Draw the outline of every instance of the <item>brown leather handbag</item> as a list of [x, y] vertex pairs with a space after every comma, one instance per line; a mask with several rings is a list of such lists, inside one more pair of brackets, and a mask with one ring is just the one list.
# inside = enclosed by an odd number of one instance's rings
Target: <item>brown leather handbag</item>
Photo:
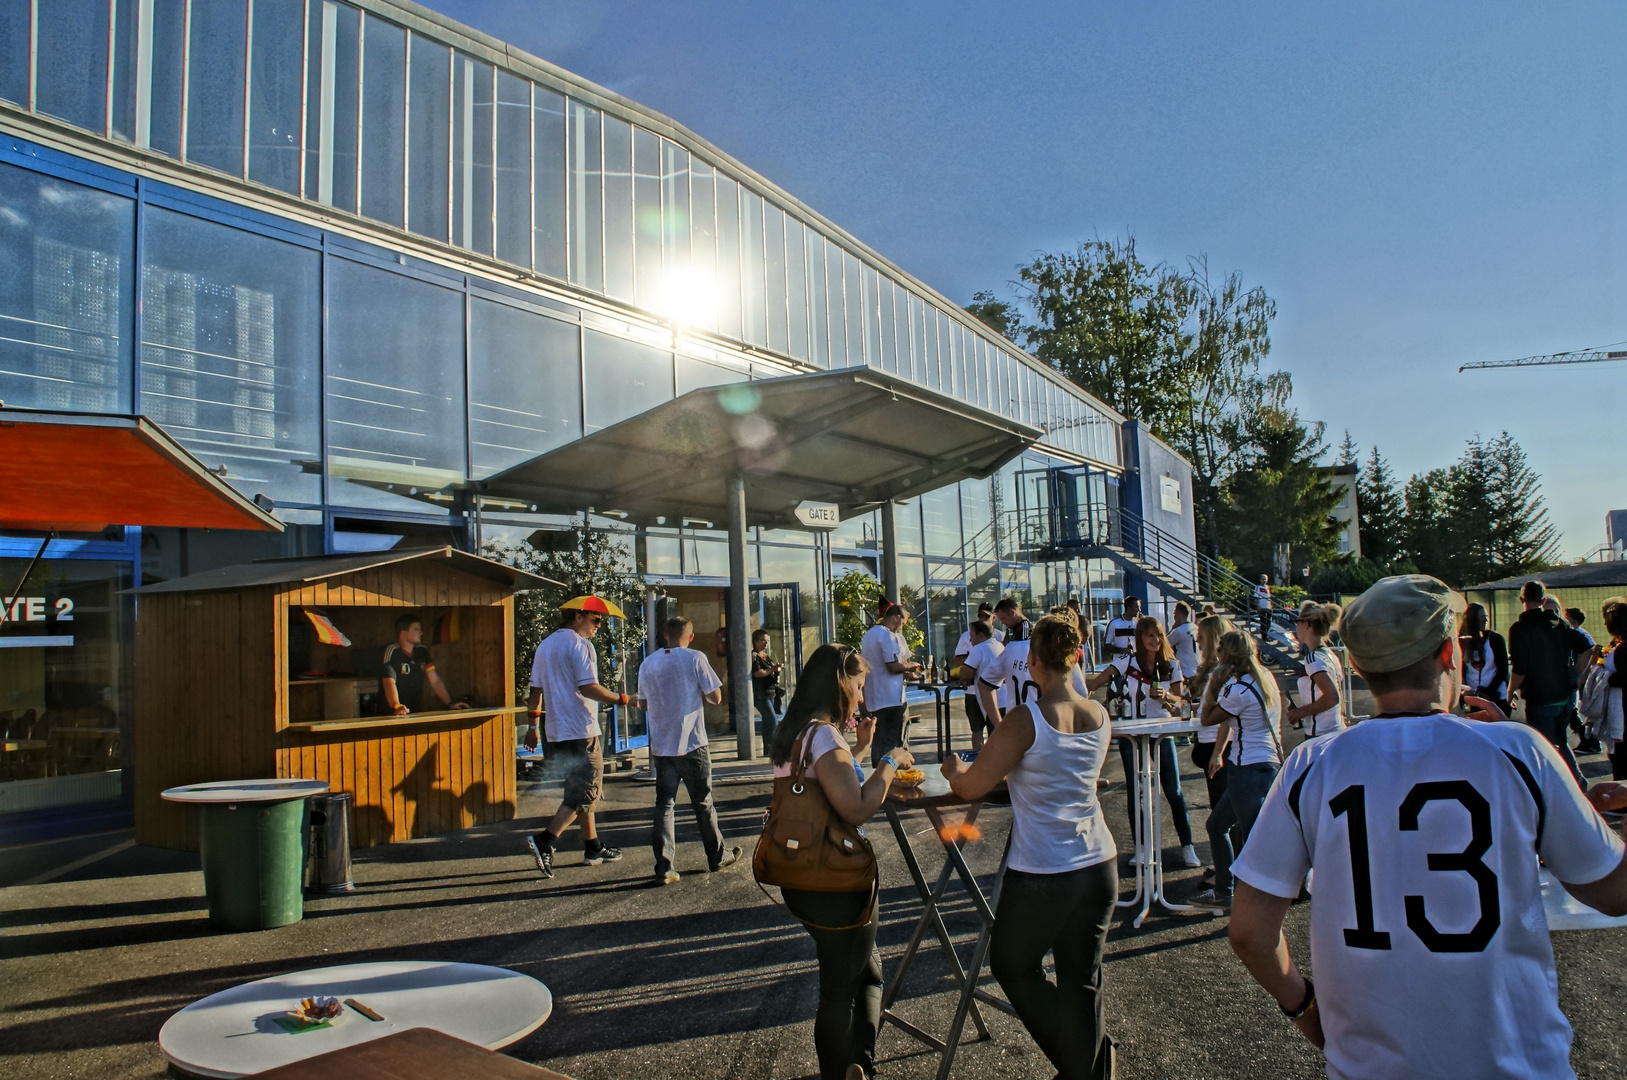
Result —
[[874, 914], [879, 878], [875, 854], [869, 840], [831, 808], [817, 778], [809, 773], [811, 738], [819, 726], [828, 722], [810, 723], [797, 750], [791, 775], [775, 779], [773, 796], [753, 858], [753, 873], [760, 887], [768, 885], [815, 892], [868, 892], [872, 895], [861, 920], [852, 926], [825, 929], [849, 929], [866, 924]]

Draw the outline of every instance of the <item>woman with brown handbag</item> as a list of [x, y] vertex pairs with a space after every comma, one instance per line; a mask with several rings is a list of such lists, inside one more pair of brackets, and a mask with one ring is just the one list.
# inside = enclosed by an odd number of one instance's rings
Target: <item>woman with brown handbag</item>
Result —
[[875, 732], [873, 719], [859, 724], [857, 745], [850, 751], [840, 729], [860, 706], [867, 665], [852, 647], [826, 644], [815, 650], [805, 665], [785, 715], [776, 727], [771, 752], [775, 773], [775, 795], [753, 862], [758, 882], [780, 886], [786, 908], [805, 925], [815, 942], [820, 974], [820, 995], [814, 1034], [822, 1080], [860, 1080], [872, 1076], [882, 990], [880, 958], [875, 946], [878, 922], [876, 861], [861, 826], [879, 809], [897, 770], [914, 764], [908, 749], [899, 748], [884, 756], [867, 781], [853, 758], [865, 752]]

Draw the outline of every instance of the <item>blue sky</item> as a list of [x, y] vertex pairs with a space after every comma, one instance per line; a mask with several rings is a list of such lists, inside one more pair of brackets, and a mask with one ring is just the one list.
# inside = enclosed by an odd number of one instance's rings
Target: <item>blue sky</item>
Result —
[[1627, 505], [1614, 454], [1627, 387], [1627, 364], [1457, 374], [1458, 364], [1627, 340], [1627, 267], [1615, 254], [1627, 228], [1618, 175], [1627, 164], [1619, 54], [1627, 13], [1624, 4], [1157, 4], [556, 3], [543, 0], [428, 0], [429, 6], [665, 113], [769, 177], [947, 295], [964, 303], [978, 289], [1008, 290], [1017, 263], [1092, 236], [1134, 232], [1144, 256], [1175, 261], [1206, 253], [1213, 271], [1238, 270], [1278, 301], [1270, 363], [1293, 373], [1301, 412], [1384, 452], [1401, 475], [1453, 461], [1469, 434], [1514, 433], [1537, 468], [1567, 556], [1602, 544], [1604, 511]]

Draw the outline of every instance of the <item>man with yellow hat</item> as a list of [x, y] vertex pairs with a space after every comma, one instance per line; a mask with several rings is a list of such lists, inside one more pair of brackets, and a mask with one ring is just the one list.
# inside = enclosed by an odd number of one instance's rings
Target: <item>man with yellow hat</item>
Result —
[[[1465, 718], [1449, 713], [1461, 690], [1457, 624], [1465, 599], [1431, 576], [1411, 575], [1382, 579], [1349, 605], [1338, 626], [1352, 662], [1375, 697], [1379, 715], [1353, 727], [1300, 744], [1281, 769], [1233, 873], [1238, 881], [1229, 931], [1233, 949], [1306, 1038], [1326, 1051], [1328, 1075], [1335, 1080], [1421, 1077], [1572, 1078], [1571, 1029], [1558, 1004], [1556, 971], [1544, 911], [1538, 859], [1580, 902], [1612, 915], [1627, 913], [1627, 870], [1622, 843], [1584, 797], [1551, 742], [1483, 698], [1467, 698], [1476, 711]], [[1283, 918], [1314, 866], [1310, 937], [1316, 986], [1296, 969], [1281, 931]]]
[[625, 617], [617, 605], [596, 595], [578, 596], [561, 605], [561, 626], [538, 643], [532, 667], [528, 708], [530, 722], [524, 743], [534, 749], [538, 741], [542, 705], [546, 704], [546, 761], [549, 775], [564, 777], [562, 803], [545, 831], [527, 837], [527, 844], [543, 877], [552, 878], [555, 848], [564, 830], [577, 820], [583, 837], [585, 866], [621, 860], [622, 852], [599, 841], [592, 812], [601, 794], [603, 764], [596, 704], [637, 704], [626, 694], [610, 690], [598, 683], [597, 654], [591, 641], [605, 616]]

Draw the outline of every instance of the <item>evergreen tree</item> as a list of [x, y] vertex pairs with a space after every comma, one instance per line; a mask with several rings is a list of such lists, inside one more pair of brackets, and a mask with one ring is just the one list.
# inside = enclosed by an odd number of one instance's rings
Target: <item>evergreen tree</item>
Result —
[[1557, 556], [1558, 531], [1549, 520], [1540, 490], [1540, 477], [1531, 468], [1523, 450], [1506, 430], [1483, 447], [1489, 463], [1488, 496], [1489, 509], [1488, 522], [1489, 542], [1487, 546], [1491, 575], [1496, 578], [1527, 574], [1547, 568]]
[[1492, 489], [1495, 465], [1484, 442], [1477, 434], [1469, 440], [1460, 458], [1448, 471], [1443, 510], [1444, 531], [1442, 537], [1444, 560], [1442, 578], [1461, 587], [1489, 580], [1494, 576], [1495, 560], [1493, 554]]
[[1282, 545], [1287, 545], [1290, 580], [1281, 584], [1299, 584], [1301, 569], [1324, 564], [1336, 556], [1339, 525], [1331, 516], [1341, 497], [1318, 464], [1327, 451], [1322, 423], [1304, 424], [1292, 410], [1272, 409], [1262, 413], [1250, 427], [1255, 449], [1246, 464], [1229, 477], [1224, 487], [1225, 504], [1222, 516], [1222, 546], [1250, 578], [1262, 573], [1276, 574], [1276, 553]]
[[1370, 451], [1367, 462], [1357, 479], [1357, 493], [1360, 539], [1363, 556], [1378, 566], [1387, 566], [1401, 558], [1405, 547], [1404, 528], [1404, 505], [1400, 491], [1388, 464], [1375, 445]]
[[1451, 547], [1447, 540], [1447, 494], [1450, 483], [1448, 470], [1439, 468], [1410, 477], [1403, 490], [1403, 556], [1415, 564], [1421, 573], [1430, 574], [1451, 582]]
[[1339, 447], [1335, 463], [1338, 466], [1352, 466], [1359, 465], [1360, 461], [1359, 448], [1354, 441], [1348, 427], [1343, 434], [1343, 438]]

